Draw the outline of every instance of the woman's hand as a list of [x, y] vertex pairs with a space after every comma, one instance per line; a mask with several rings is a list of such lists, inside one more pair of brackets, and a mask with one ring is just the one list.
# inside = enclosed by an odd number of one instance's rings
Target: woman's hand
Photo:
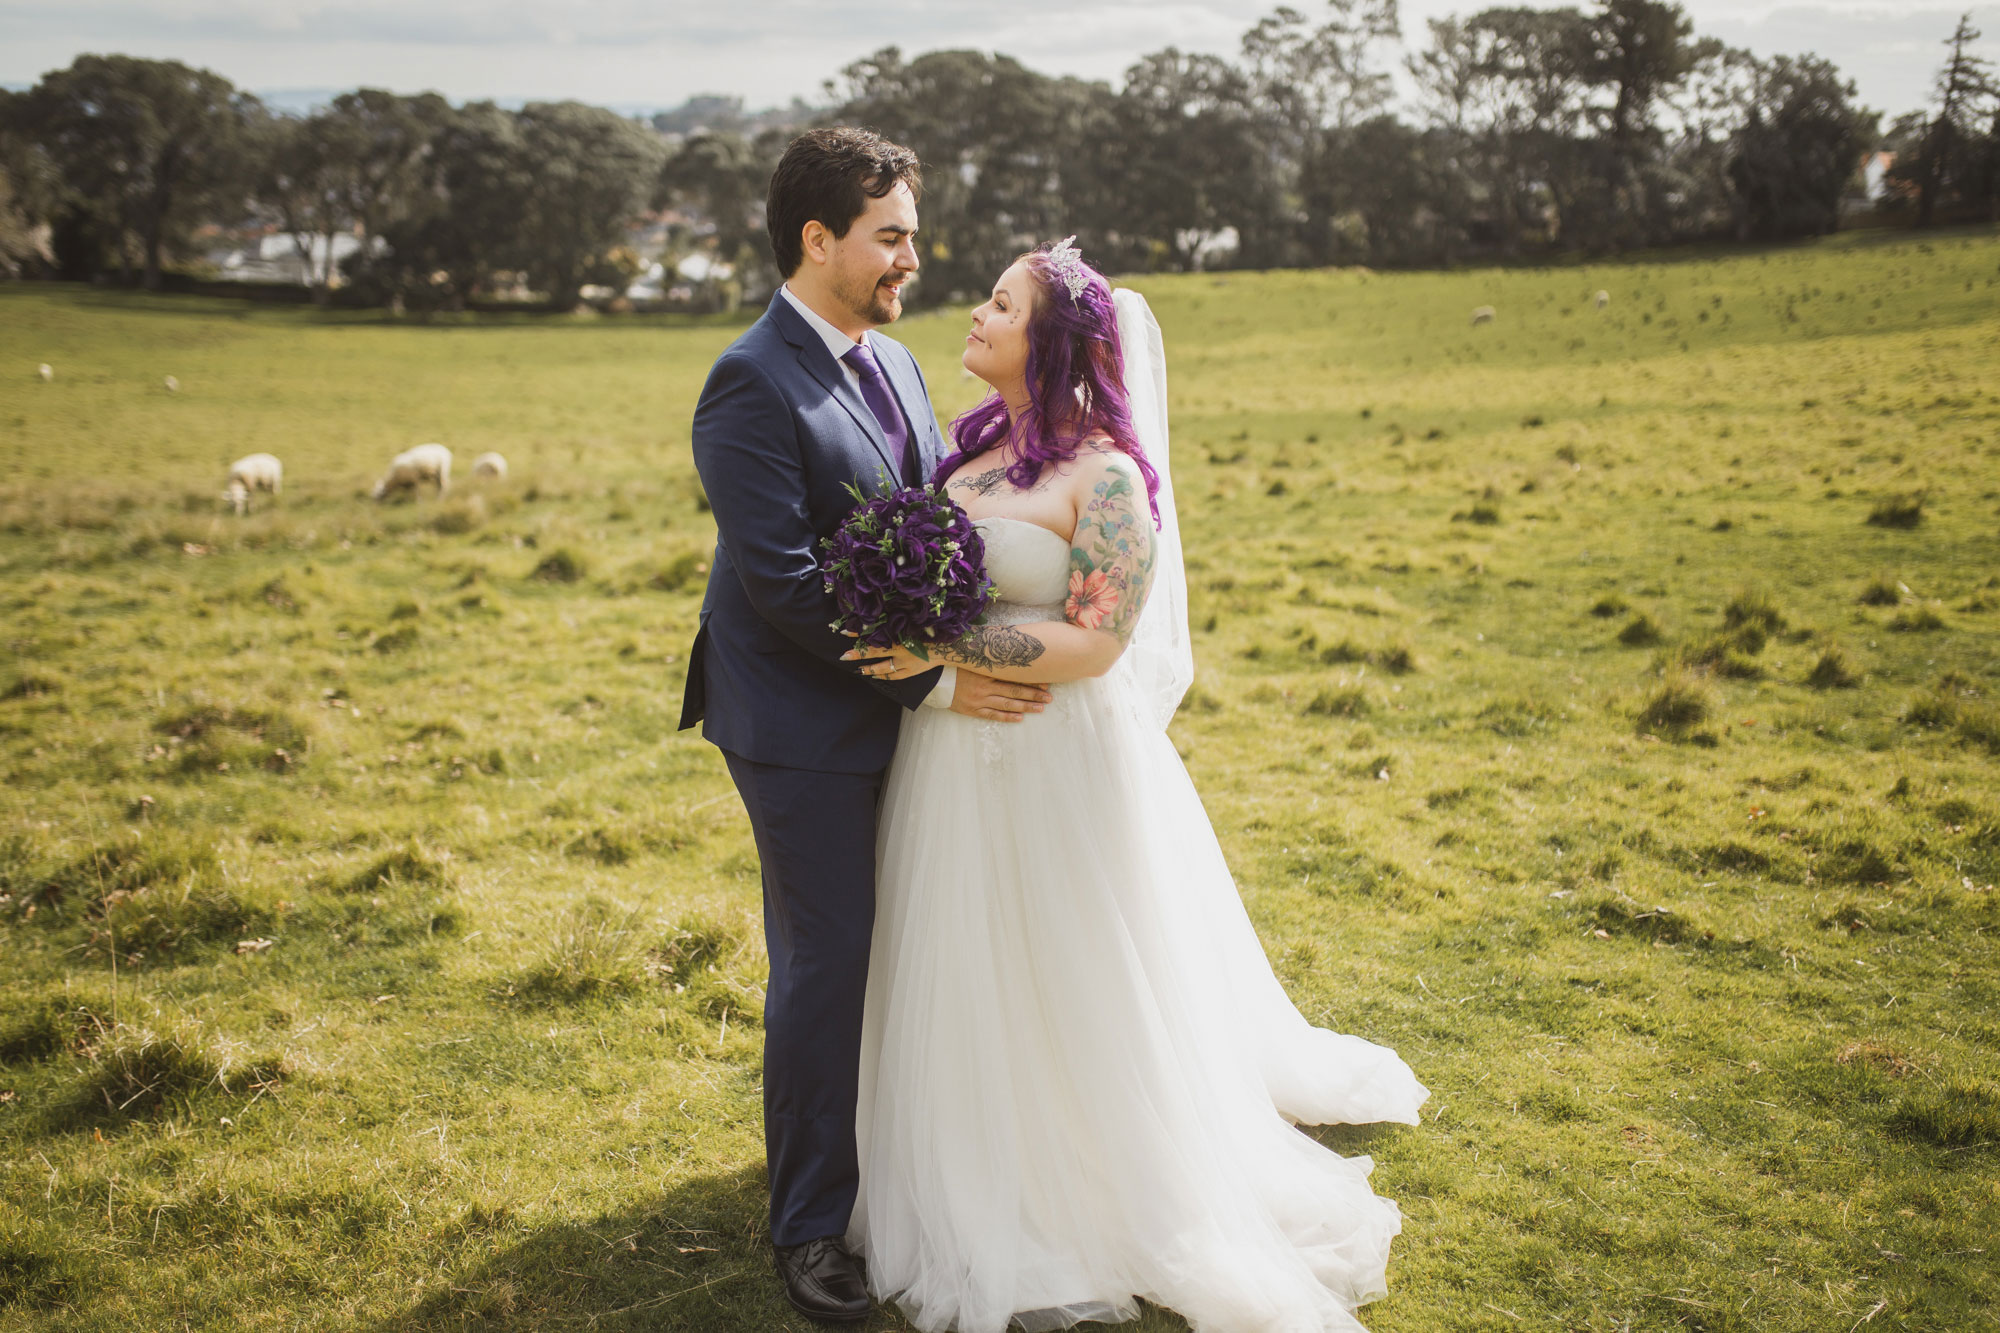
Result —
[[872, 679], [903, 680], [925, 673], [941, 665], [940, 661], [923, 659], [907, 647], [898, 645], [886, 649], [869, 646], [856, 647], [843, 654], [842, 661], [861, 661], [860, 673]]

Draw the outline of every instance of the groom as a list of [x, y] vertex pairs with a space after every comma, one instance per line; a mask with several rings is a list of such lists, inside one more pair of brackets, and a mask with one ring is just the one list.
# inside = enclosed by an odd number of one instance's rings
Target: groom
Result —
[[818, 546], [853, 510], [850, 482], [867, 494], [926, 481], [947, 451], [914, 356], [874, 330], [900, 316], [900, 289], [914, 274], [920, 166], [913, 152], [865, 131], [843, 127], [808, 131], [789, 144], [770, 182], [766, 220], [783, 283], [763, 317], [717, 359], [693, 415], [692, 453], [717, 524], [718, 540], [689, 667], [682, 719], [719, 747], [749, 816], [761, 862], [770, 975], [765, 1008], [764, 1100], [772, 1243], [789, 1302], [818, 1320], [860, 1320], [870, 1311], [860, 1265], [843, 1244], [858, 1184], [855, 1120], [863, 1003], [873, 918], [877, 805], [904, 709], [929, 705], [992, 721], [1017, 721], [1049, 700], [1048, 692], [946, 667], [901, 682], [871, 681], [839, 658], [853, 643], [830, 627], [838, 609], [824, 587]]

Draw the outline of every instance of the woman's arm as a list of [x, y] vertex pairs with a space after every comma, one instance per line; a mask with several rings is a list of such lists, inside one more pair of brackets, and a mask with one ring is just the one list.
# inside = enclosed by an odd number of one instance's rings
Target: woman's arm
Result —
[[878, 659], [862, 669], [875, 678], [898, 679], [918, 673], [941, 661], [1004, 680], [1042, 684], [1065, 682], [1105, 675], [1122, 655], [1150, 589], [1154, 564], [1153, 532], [1146, 490], [1137, 468], [1123, 453], [1108, 451], [1086, 457], [1070, 478], [1078, 493], [1078, 520], [1073, 540], [1065, 621], [978, 626], [952, 644], [927, 646], [928, 661], [905, 647], [892, 650], [856, 649], [847, 654], [852, 659]]

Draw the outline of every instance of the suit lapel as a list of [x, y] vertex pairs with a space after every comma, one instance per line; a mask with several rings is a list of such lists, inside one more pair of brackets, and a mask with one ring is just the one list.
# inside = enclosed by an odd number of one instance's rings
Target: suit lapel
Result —
[[868, 440], [884, 465], [893, 484], [900, 484], [899, 462], [891, 456], [881, 425], [819, 336], [780, 293], [774, 294], [769, 311], [780, 331], [794, 348], [800, 363], [847, 412]]

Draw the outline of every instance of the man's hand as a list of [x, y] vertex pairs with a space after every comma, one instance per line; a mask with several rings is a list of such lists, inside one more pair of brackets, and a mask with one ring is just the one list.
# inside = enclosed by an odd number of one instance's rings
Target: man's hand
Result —
[[951, 711], [967, 716], [989, 721], [1020, 722], [1029, 714], [1041, 712], [1053, 697], [1048, 687], [998, 680], [961, 666], [957, 670]]

